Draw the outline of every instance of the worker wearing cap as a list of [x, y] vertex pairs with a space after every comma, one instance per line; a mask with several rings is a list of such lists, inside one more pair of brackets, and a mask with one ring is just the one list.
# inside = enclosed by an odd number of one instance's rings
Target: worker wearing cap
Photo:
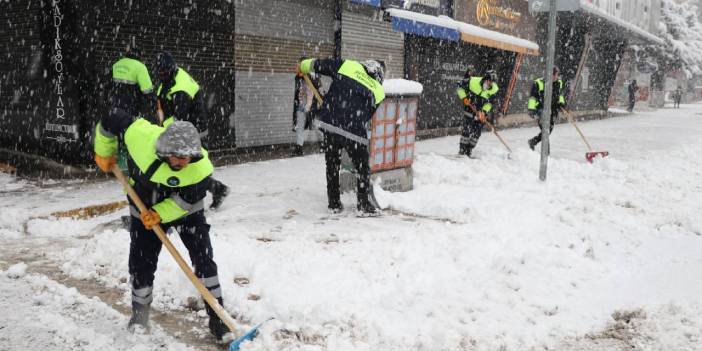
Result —
[[[530, 117], [538, 120], [539, 127], [541, 128], [539, 134], [527, 141], [530, 149], [534, 150], [535, 146], [542, 140], [542, 134], [541, 130], [543, 130], [541, 118], [543, 112], [545, 83], [543, 78], [536, 78], [532, 86], [528, 103], [528, 112]], [[552, 73], [553, 82], [552, 101], [549, 136], [554, 128], [554, 124], [559, 114], [559, 110], [566, 107], [566, 101], [564, 95], [564, 84], [559, 75], [559, 69], [555, 66]]]
[[471, 156], [472, 151], [475, 147], [481, 135], [482, 129], [482, 125], [486, 122], [487, 114], [491, 113], [493, 109], [494, 98], [499, 90], [496, 80], [496, 75], [495, 71], [489, 70], [482, 76], [470, 76], [469, 70], [457, 89], [457, 94], [459, 98], [463, 103], [464, 110], [463, 115], [461, 138], [459, 144], [459, 155]]
[[[200, 278], [211, 293], [222, 305], [222, 295], [209, 234], [210, 226], [206, 220], [204, 212], [204, 200], [213, 169], [206, 150], [202, 148], [198, 130], [188, 121], [175, 121], [165, 128], [151, 123], [144, 119], [134, 119], [122, 111], [117, 111], [102, 118], [96, 129], [94, 150], [96, 163], [102, 171], [109, 172], [114, 165], [118, 138], [124, 141], [128, 151], [129, 180], [139, 196], [149, 210], [140, 214], [130, 198], [130, 212], [133, 217], [130, 227], [130, 239], [129, 269], [132, 292], [132, 315], [128, 328], [133, 329], [138, 325], [148, 329], [149, 310], [152, 300], [153, 284], [159, 253], [163, 244], [151, 230], [158, 225], [163, 225], [165, 231], [172, 227], [176, 229], [188, 251], [196, 276]], [[229, 330], [210, 307], [206, 306], [209, 317], [209, 327], [212, 334], [220, 340]]]

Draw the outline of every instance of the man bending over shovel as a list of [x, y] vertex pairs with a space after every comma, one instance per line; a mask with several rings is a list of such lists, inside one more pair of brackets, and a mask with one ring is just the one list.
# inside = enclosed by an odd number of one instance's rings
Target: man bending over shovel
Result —
[[[130, 236], [129, 272], [132, 291], [132, 315], [127, 328], [133, 331], [137, 325], [148, 329], [149, 312], [152, 296], [154, 276], [162, 244], [152, 229], [160, 224], [167, 230], [171, 227], [175, 228], [188, 251], [196, 275], [222, 306], [222, 293], [209, 235], [210, 226], [207, 222], [204, 213], [204, 200], [213, 169], [206, 150], [202, 148], [198, 131], [190, 122], [176, 121], [165, 128], [150, 123], [144, 119], [133, 120], [130, 116], [120, 111], [115, 111], [102, 118], [96, 129], [94, 150], [96, 164], [103, 172], [110, 172], [116, 160], [117, 138], [123, 140], [128, 152], [128, 174], [134, 189], [149, 210], [141, 213], [129, 198], [131, 215]], [[229, 329], [210, 307], [206, 305], [210, 332], [220, 341]]]

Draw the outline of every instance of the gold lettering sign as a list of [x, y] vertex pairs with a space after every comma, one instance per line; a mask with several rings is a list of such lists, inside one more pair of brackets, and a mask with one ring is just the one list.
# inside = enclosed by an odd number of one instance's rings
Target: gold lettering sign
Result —
[[520, 22], [522, 15], [521, 13], [509, 7], [499, 5], [498, 0], [478, 0], [477, 2], [476, 15], [478, 23], [482, 26], [491, 26], [499, 29], [504, 28], [514, 29], [517, 23]]

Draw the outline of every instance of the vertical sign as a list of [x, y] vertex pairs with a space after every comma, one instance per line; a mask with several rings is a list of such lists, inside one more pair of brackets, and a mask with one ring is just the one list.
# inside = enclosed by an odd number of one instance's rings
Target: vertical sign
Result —
[[74, 118], [68, 118], [67, 113], [68, 109], [66, 105], [65, 88], [66, 82], [68, 77], [64, 59], [65, 50], [63, 50], [63, 32], [62, 28], [65, 18], [61, 8], [62, 0], [51, 0], [50, 19], [50, 24], [51, 40], [50, 44], [51, 52], [50, 67], [51, 73], [54, 77], [51, 86], [49, 113], [43, 129], [43, 138], [55, 140], [60, 143], [75, 142], [78, 140], [78, 133], [77, 126], [71, 122]]

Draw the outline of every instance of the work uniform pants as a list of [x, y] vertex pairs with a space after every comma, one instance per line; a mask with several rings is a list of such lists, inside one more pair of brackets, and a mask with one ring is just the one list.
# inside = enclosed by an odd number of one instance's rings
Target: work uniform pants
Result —
[[[538, 122], [540, 129], [540, 131], [538, 135], [531, 139], [533, 144], [535, 145], [542, 141], [542, 133], [541, 131], [543, 130], [542, 121], [541, 117], [543, 112], [544, 111], [540, 110], [537, 112], [538, 118]], [[551, 111], [549, 134], [550, 135], [554, 129], [555, 121], [559, 115], [558, 108], [553, 108]]]
[[328, 132], [324, 132], [324, 147], [326, 166], [326, 172], [328, 203], [330, 208], [339, 208], [341, 204], [340, 197], [340, 193], [339, 174], [341, 162], [341, 152], [345, 148], [352, 161], [357, 172], [357, 195], [358, 205], [361, 206], [370, 203], [369, 198], [370, 177], [369, 156], [367, 146], [348, 139], [342, 136]]
[[481, 122], [476, 119], [473, 113], [468, 111], [464, 111], [463, 116], [461, 138], [459, 144], [459, 154], [464, 155], [470, 156], [471, 150], [476, 146], [479, 139], [481, 135], [483, 126]]
[[[154, 277], [162, 244], [154, 232], [145, 228], [139, 218], [133, 217], [130, 226], [130, 237], [129, 270], [132, 289], [132, 302], [147, 305], [151, 303]], [[173, 227], [178, 232], [183, 243], [187, 249], [193, 266], [194, 273], [204, 284], [214, 297], [221, 301], [222, 294], [218, 278], [217, 266], [213, 259], [213, 253], [209, 234], [210, 226], [206, 221], [203, 211], [199, 211], [175, 222], [174, 225], [163, 225], [163, 230]]]

